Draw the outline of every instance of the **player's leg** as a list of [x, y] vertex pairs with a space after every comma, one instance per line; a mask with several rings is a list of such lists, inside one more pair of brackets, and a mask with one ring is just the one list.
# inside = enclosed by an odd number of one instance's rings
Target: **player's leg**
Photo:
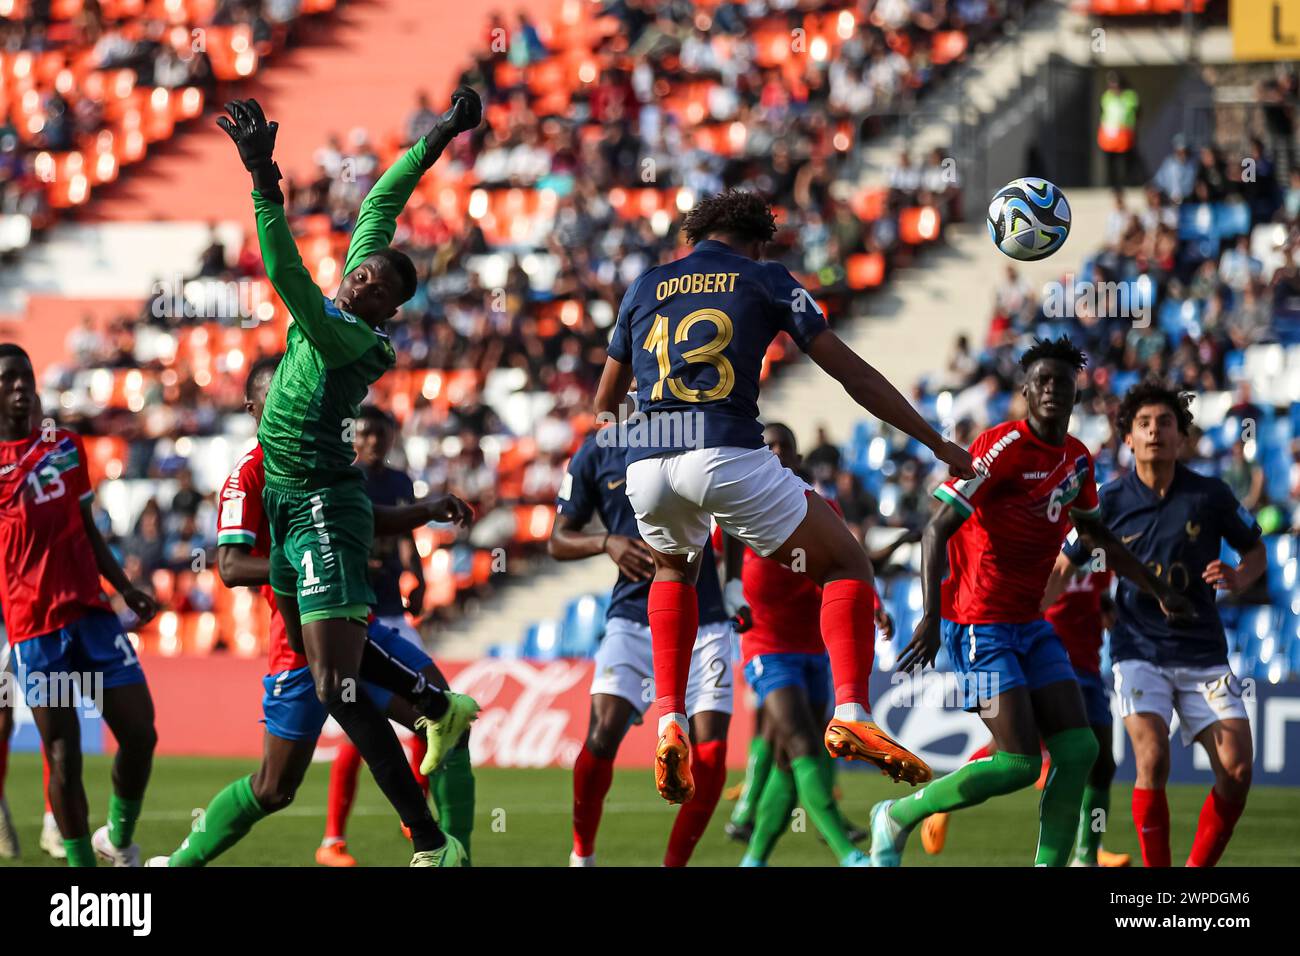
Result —
[[798, 800], [840, 863], [856, 865], [866, 859], [854, 845], [838, 811], [826, 770], [830, 760], [821, 741], [822, 732], [802, 682], [793, 682], [773, 689], [765, 696], [764, 709], [775, 729], [774, 736], [778, 746], [787, 756]]
[[747, 843], [752, 832], [757, 805], [766, 777], [772, 767], [772, 747], [764, 726], [762, 707], [755, 707], [753, 733], [748, 751], [745, 775], [740, 785], [735, 804], [725, 828], [727, 835], [733, 839]]
[[20, 855], [19, 843], [5, 795], [5, 788], [11, 739], [15, 723], [14, 715], [18, 691], [18, 684], [12, 672], [12, 646], [5, 640], [0, 643], [0, 859], [14, 859]]
[[761, 793], [757, 797], [758, 804], [752, 833], [740, 864], [741, 867], [765, 867], [778, 840], [790, 823], [791, 815], [798, 804], [798, 799], [794, 777], [789, 765], [788, 755], [774, 743], [772, 764]]
[[602, 816], [604, 802], [612, 783], [615, 756], [636, 710], [628, 699], [609, 693], [592, 693], [587, 734], [574, 766], [573, 775], [572, 829], [573, 837], [570, 866], [581, 867], [594, 866], [596, 838]]
[[[658, 740], [655, 762], [656, 786], [661, 796], [670, 803], [685, 803], [694, 795], [694, 783], [691, 772], [686, 697], [692, 652], [699, 626], [698, 599], [694, 585], [699, 571], [700, 554], [710, 531], [709, 517], [699, 500], [704, 462], [700, 450], [675, 455], [661, 456], [633, 462], [627, 469], [626, 494], [635, 511], [642, 538], [652, 552], [655, 570], [648, 597], [648, 617], [652, 640]], [[692, 496], [681, 494], [676, 487], [679, 483], [695, 492]]]
[[12, 702], [12, 686], [4, 663], [0, 662], [0, 859], [13, 859], [18, 857], [20, 853], [19, 843], [5, 795], [5, 786], [11, 737], [14, 725], [14, 710]]
[[733, 629], [730, 622], [710, 622], [699, 628], [692, 653], [685, 701], [691, 729], [692, 772], [695, 785], [695, 796], [680, 809], [672, 829], [664, 862], [665, 866], [685, 866], [710, 820], [722, 793], [726, 776], [726, 744], [731, 714], [734, 706]]
[[1088, 724], [1083, 702], [1077, 683], [1071, 679], [1039, 687], [1032, 692], [1035, 715], [1052, 764], [1042, 795], [1039, 808], [1040, 830], [1035, 866], [1068, 866], [1075, 840], [1084, 793], [1099, 748], [1094, 732]]
[[[139, 847], [132, 842], [151, 772], [157, 739], [153, 702], [139, 660], [115, 615], [106, 611], [90, 611], [67, 628], [71, 638], [70, 654], [74, 669], [81, 674], [82, 697], [93, 699], [119, 746], [112, 765], [112, 784], [106, 824], [92, 833], [92, 845], [103, 861], [118, 867], [139, 866]], [[94, 689], [87, 689], [87, 679], [93, 681]]]
[[1144, 865], [1148, 867], [1169, 867], [1171, 863], [1169, 807], [1165, 790], [1170, 768], [1170, 721], [1173, 711], [1174, 688], [1171, 681], [1158, 667], [1145, 661], [1127, 660], [1114, 664], [1115, 688], [1125, 729], [1133, 750], [1136, 772], [1132, 801], [1132, 815], [1138, 838]]
[[868, 687], [874, 660], [875, 633], [874, 610], [874, 573], [868, 557], [845, 523], [818, 494], [807, 492], [804, 519], [771, 555], [788, 566], [805, 573], [824, 587], [820, 622], [822, 636], [829, 654], [834, 684], [835, 712], [826, 730], [826, 746], [834, 756], [871, 761], [893, 778], [915, 784], [930, 779], [931, 772], [924, 762], [894, 741], [871, 720]]
[[48, 792], [52, 811], [61, 834], [69, 866], [96, 866], [95, 854], [91, 843], [88, 805], [82, 778], [82, 759], [79, 722], [76, 708], [72, 706], [38, 706], [31, 706], [31, 713], [50, 763], [50, 778]]
[[356, 859], [347, 851], [346, 838], [347, 821], [355, 798], [361, 763], [361, 754], [347, 737], [337, 744], [335, 756], [331, 762], [327, 791], [326, 819], [324, 835], [315, 855], [315, 860], [320, 865], [334, 867], [351, 867], [356, 865]]
[[943, 636], [958, 672], [966, 709], [978, 713], [993, 738], [998, 750], [987, 758], [968, 763], [907, 798], [877, 803], [871, 814], [872, 841], [871, 856], [874, 866], [897, 866], [910, 831], [927, 816], [977, 805], [988, 799], [1032, 785], [1040, 771], [1039, 734], [1032, 701], [1016, 651], [1014, 631], [1006, 625], [962, 625], [944, 621]]
[[82, 778], [82, 754], [78, 714], [81, 698], [73, 678], [75, 672], [72, 658], [73, 636], [65, 629], [25, 640], [13, 647], [19, 686], [26, 699], [51, 768], [47, 793], [62, 839], [68, 866], [96, 866], [89, 828], [89, 811]]
[[153, 754], [157, 743], [153, 703], [147, 684], [142, 680], [128, 685], [104, 688], [102, 710], [104, 720], [119, 745], [112, 767], [113, 790], [109, 799], [107, 825], [94, 833], [95, 850], [104, 860], [118, 866], [139, 866], [139, 848], [132, 840], [143, 805], [145, 791], [151, 774]]
[[189, 835], [170, 856], [150, 859], [149, 866], [192, 867], [206, 866], [245, 836], [255, 824], [268, 815], [283, 809], [291, 803], [310, 766], [316, 743], [316, 735], [293, 739], [278, 736], [270, 730], [271, 721], [268, 716], [268, 729], [264, 736], [263, 758], [258, 770], [231, 783], [212, 798]]
[[1207, 752], [1214, 775], [1214, 783], [1201, 809], [1194, 843], [1186, 863], [1190, 867], [1216, 866], [1232, 835], [1235, 826], [1245, 807], [1251, 783], [1253, 748], [1249, 721], [1245, 718], [1231, 718], [1218, 721], [1203, 729], [1195, 738]]
[[[470, 760], [470, 731], [466, 729], [427, 778], [419, 775], [420, 760], [411, 762], [412, 774], [426, 796], [432, 794], [440, 828], [459, 843], [464, 852], [465, 865], [470, 865], [472, 835], [476, 797], [476, 784]], [[446, 691], [449, 685], [444, 675], [424, 651], [415, 634], [406, 635], [373, 621], [368, 631], [368, 645], [403, 667], [416, 673], [430, 686]], [[421, 727], [424, 716], [410, 700], [367, 682], [367, 691], [388, 717], [411, 730], [417, 741], [422, 741]]]
[[[923, 848], [927, 854], [936, 855], [943, 851], [950, 822], [950, 812], [939, 812], [926, 817], [921, 826], [921, 836]], [[991, 737], [989, 741], [971, 753], [966, 762], [974, 762], [991, 756], [998, 750]]]
[[41, 849], [54, 859], [66, 859], [66, 849], [52, 810], [50, 799], [50, 764], [47, 750], [42, 745], [40, 749], [42, 761], [42, 792], [44, 808], [40, 841]]
[[1110, 697], [1100, 674], [1088, 672], [1076, 672], [1080, 689], [1083, 696], [1088, 721], [1097, 741], [1098, 753], [1085, 787], [1083, 800], [1080, 810], [1074, 857], [1071, 866], [1128, 866], [1128, 855], [1107, 853], [1101, 847], [1103, 835], [1110, 823], [1110, 789], [1116, 767], [1113, 752], [1113, 721], [1111, 716]]

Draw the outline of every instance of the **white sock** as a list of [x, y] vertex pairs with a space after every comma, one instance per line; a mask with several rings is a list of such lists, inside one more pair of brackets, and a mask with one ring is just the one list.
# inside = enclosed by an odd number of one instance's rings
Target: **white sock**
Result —
[[859, 703], [845, 703], [836, 705], [834, 712], [834, 719], [845, 721], [865, 722], [871, 720], [870, 715], [865, 706]]
[[43, 818], [43, 827], [47, 829], [56, 827], [57, 825], [52, 811], [45, 811]]
[[689, 737], [689, 727], [686, 715], [678, 713], [672, 713], [660, 717], [658, 724], [658, 735], [662, 737], [669, 723], [676, 723], [684, 736]]

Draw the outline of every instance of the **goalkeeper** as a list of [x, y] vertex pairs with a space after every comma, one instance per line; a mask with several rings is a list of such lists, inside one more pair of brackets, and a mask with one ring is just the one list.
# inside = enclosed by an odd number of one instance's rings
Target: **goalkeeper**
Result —
[[[359, 749], [377, 783], [412, 834], [415, 866], [463, 866], [465, 850], [438, 829], [390, 725], [359, 685], [369, 606], [374, 601], [367, 565], [373, 534], [372, 511], [360, 471], [353, 466], [352, 429], [370, 385], [396, 363], [384, 325], [417, 290], [416, 268], [406, 255], [390, 247], [398, 216], [421, 177], [455, 136], [480, 124], [483, 106], [474, 90], [462, 87], [453, 92], [451, 109], [380, 178], [361, 205], [335, 300], [325, 297], [302, 262], [288, 225], [273, 152], [278, 123], [268, 123], [256, 100], [232, 101], [217, 122], [234, 142], [251, 177], [259, 242], [267, 275], [292, 317], [284, 355], [271, 382], [258, 432], [265, 468], [264, 510], [272, 533], [268, 575], [292, 645], [307, 657], [319, 699]], [[468, 697], [449, 692], [432, 696], [417, 725], [429, 736], [429, 770], [476, 716], [478, 706]]]

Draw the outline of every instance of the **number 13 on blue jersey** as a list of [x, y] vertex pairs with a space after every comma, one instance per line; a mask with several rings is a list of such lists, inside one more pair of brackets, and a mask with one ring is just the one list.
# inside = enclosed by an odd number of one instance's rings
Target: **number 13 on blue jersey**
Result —
[[[659, 375], [651, 389], [651, 401], [663, 399], [665, 385], [678, 400], [694, 403], [709, 402], [725, 399], [735, 386], [735, 372], [724, 352], [734, 335], [734, 324], [727, 314], [716, 308], [702, 308], [691, 312], [678, 322], [674, 331], [670, 329], [670, 320], [666, 315], [656, 313], [650, 332], [641, 347], [655, 355]], [[710, 365], [717, 373], [717, 382], [708, 389], [697, 389], [684, 384], [678, 376], [673, 376], [673, 349], [685, 343], [693, 327], [702, 322], [711, 323], [715, 330], [713, 338], [704, 345], [682, 351], [678, 348], [677, 365]]]

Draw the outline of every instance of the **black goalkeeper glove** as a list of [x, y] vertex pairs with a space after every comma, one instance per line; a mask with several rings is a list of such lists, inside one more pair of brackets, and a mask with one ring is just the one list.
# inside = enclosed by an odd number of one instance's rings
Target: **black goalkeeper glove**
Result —
[[477, 91], [467, 86], [460, 86], [451, 95], [451, 108], [441, 117], [424, 137], [428, 149], [425, 164], [426, 168], [432, 163], [456, 135], [475, 129], [481, 124], [483, 115], [482, 103]]
[[262, 109], [255, 99], [231, 101], [224, 107], [233, 119], [221, 115], [216, 121], [236, 145], [245, 168], [251, 173], [255, 188], [265, 198], [283, 204], [284, 198], [279, 186], [280, 172], [272, 158], [278, 126], [277, 122], [268, 123]]

